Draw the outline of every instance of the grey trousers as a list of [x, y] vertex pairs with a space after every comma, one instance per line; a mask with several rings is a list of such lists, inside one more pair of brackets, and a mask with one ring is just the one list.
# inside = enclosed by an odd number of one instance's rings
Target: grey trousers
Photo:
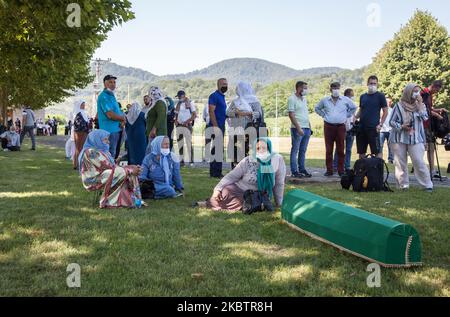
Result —
[[24, 126], [24, 127], [21, 133], [20, 137], [20, 141], [21, 145], [22, 145], [24, 137], [27, 135], [25, 134], [29, 134], [30, 137], [32, 142], [32, 149], [36, 149], [36, 144], [35, 140], [34, 127], [32, 126]]

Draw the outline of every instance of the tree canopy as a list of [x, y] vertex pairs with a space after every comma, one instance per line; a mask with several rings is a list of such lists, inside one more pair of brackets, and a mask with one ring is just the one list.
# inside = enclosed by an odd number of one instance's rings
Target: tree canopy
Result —
[[444, 80], [445, 83], [443, 92], [439, 94], [435, 104], [445, 106], [450, 109], [450, 96], [448, 87], [448, 83], [450, 78], [450, 40], [448, 32], [429, 12], [417, 11], [409, 22], [396, 33], [393, 39], [387, 42], [374, 58], [373, 62], [367, 71], [366, 75], [376, 74], [379, 78], [382, 90], [395, 101], [399, 100], [406, 84], [413, 82], [423, 87], [431, 85], [433, 81], [439, 79]]
[[126, 0], [100, 0], [96, 1], [80, 0], [73, 6], [74, 0], [53, 1], [48, 0], [38, 1], [0, 1], [0, 67], [2, 71], [0, 75], [0, 105], [4, 114], [7, 108], [28, 105], [35, 109], [45, 108], [52, 103], [61, 101], [75, 90], [84, 87], [91, 82], [93, 77], [90, 72], [90, 61], [94, 52], [106, 38], [109, 31], [115, 26], [134, 18], [130, 2]]

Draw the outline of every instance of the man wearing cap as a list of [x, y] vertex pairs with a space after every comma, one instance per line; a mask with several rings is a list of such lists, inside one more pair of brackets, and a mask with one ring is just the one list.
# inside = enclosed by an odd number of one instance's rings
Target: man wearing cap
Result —
[[179, 149], [179, 153], [181, 160], [181, 165], [184, 165], [184, 150], [185, 144], [190, 154], [189, 160], [192, 165], [193, 161], [193, 153], [192, 138], [193, 126], [196, 116], [196, 108], [195, 104], [186, 97], [186, 93], [180, 89], [176, 97], [179, 100], [176, 106], [175, 113], [175, 124], [177, 128], [177, 141]]
[[113, 158], [116, 156], [116, 152], [121, 150], [117, 148], [119, 142], [120, 134], [126, 122], [126, 117], [121, 110], [114, 94], [116, 87], [116, 77], [107, 74], [104, 79], [104, 84], [105, 88], [98, 98], [97, 105], [98, 118], [99, 128], [104, 130], [110, 133], [109, 142], [110, 140], [110, 152]]

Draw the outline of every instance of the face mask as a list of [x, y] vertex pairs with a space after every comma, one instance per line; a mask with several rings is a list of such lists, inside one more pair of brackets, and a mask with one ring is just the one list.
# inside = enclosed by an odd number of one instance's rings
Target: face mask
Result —
[[308, 95], [308, 91], [306, 88], [304, 91], [303, 89], [302, 96], [307, 96]]
[[270, 157], [270, 153], [266, 152], [262, 152], [264, 153], [257, 153], [256, 157], [261, 161], [268, 161], [266, 160]]
[[369, 85], [369, 93], [370, 93], [372, 94], [377, 92], [378, 88], [376, 85]]
[[168, 156], [170, 153], [170, 149], [161, 149], [161, 154], [164, 156]]
[[415, 100], [416, 99], [420, 96], [420, 92], [414, 92], [412, 96]]
[[228, 91], [228, 87], [222, 87], [221, 90], [222, 93], [224, 94]]
[[339, 89], [335, 89], [333, 90], [332, 91], [332, 96], [336, 98], [340, 96], [340, 91]]

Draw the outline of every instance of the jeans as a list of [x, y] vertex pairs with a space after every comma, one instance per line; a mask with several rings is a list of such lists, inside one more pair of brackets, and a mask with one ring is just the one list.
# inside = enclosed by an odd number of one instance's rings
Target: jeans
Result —
[[[223, 163], [222, 161], [218, 162], [215, 160], [212, 162], [210, 162], [210, 176], [213, 177], [219, 177], [222, 175]], [[216, 152], [216, 150], [221, 151], [223, 152], [224, 150], [223, 144], [225, 132], [225, 126], [219, 126], [220, 130], [222, 131], [222, 135], [214, 135], [213, 134], [212, 139], [217, 138], [221, 138], [222, 146], [222, 148], [216, 149], [216, 146], [212, 146], [211, 151], [211, 155], [214, 156]], [[209, 140], [210, 141], [206, 143], [210, 143], [213, 141]], [[207, 126], [212, 128], [212, 125]]]
[[290, 159], [291, 174], [299, 173], [305, 173], [306, 171], [305, 163], [306, 153], [310, 139], [311, 135], [311, 130], [308, 128], [303, 128], [304, 134], [303, 136], [300, 135], [296, 128], [291, 128], [291, 132], [292, 146], [291, 150]]
[[[350, 170], [351, 168], [351, 162], [352, 150], [354, 142], [354, 137], [351, 132], [347, 132], [345, 142], [345, 161], [344, 166], [346, 170]], [[338, 169], [338, 159], [337, 148], [334, 155], [333, 169], [336, 170]]]
[[20, 136], [20, 144], [24, 143], [23, 142], [23, 140], [26, 134], [29, 134], [32, 142], [32, 149], [36, 149], [35, 137], [34, 130], [35, 129], [34, 126], [24, 126], [24, 127]]
[[121, 151], [118, 149], [118, 145], [120, 136], [120, 132], [114, 132], [116, 133], [111, 133], [109, 137], [110, 147], [109, 146], [110, 153], [113, 158], [115, 158], [117, 150]]
[[387, 142], [388, 146], [388, 159], [389, 161], [393, 161], [394, 159], [394, 155], [391, 146], [390, 141], [389, 143], [390, 132], [383, 132], [381, 133], [380, 134], [380, 148], [381, 152], [383, 152], [385, 141]]

